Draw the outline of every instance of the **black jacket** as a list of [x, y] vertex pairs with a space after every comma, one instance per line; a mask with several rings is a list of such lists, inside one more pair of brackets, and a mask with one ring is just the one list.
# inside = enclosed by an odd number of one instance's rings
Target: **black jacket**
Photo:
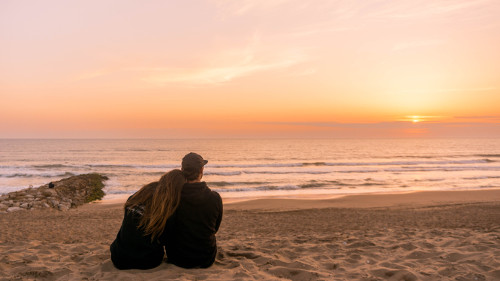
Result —
[[142, 216], [143, 208], [139, 207], [132, 209], [126, 209], [122, 225], [118, 233], [116, 238], [110, 247], [111, 255], [111, 259], [116, 268], [121, 269], [149, 269], [160, 265], [163, 260], [164, 254], [163, 245], [158, 240], [151, 242], [151, 235], [144, 236], [144, 232], [137, 227]]
[[173, 215], [169, 220], [169, 226], [166, 230], [165, 241], [164, 240], [168, 262], [185, 268], [198, 267], [207, 267], [213, 264], [217, 252], [216, 239], [215, 234], [218, 230], [222, 219], [223, 209], [222, 201], [220, 195], [216, 192], [209, 189], [205, 182], [200, 182], [196, 183], [186, 183], [183, 187], [181, 194], [181, 199], [178, 207]]

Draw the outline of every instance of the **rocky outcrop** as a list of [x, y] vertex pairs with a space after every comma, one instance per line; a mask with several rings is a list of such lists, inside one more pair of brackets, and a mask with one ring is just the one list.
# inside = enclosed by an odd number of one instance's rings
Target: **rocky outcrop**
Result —
[[107, 180], [108, 178], [99, 174], [93, 173], [70, 177], [35, 188], [29, 188], [5, 194], [0, 196], [0, 212], [13, 212], [23, 210], [51, 208], [64, 211], [80, 206], [85, 203], [101, 199], [104, 195], [103, 188], [104, 186], [103, 181]]

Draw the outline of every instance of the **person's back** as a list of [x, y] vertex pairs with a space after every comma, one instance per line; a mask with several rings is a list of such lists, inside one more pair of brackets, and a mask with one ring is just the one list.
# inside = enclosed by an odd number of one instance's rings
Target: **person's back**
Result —
[[184, 176], [180, 170], [172, 170], [161, 177], [158, 182], [154, 182], [144, 186], [127, 200], [124, 207], [124, 218], [121, 226], [116, 238], [110, 246], [111, 259], [116, 268], [121, 269], [149, 269], [160, 265], [163, 260], [164, 254], [164, 245], [161, 243], [166, 235], [165, 229], [168, 228], [169, 222], [179, 203], [181, 195], [181, 189], [186, 181]]
[[147, 269], [156, 267], [162, 262], [164, 254], [163, 245], [159, 242], [151, 239], [151, 235], [144, 235], [144, 231], [138, 227], [144, 212], [144, 206], [137, 206], [133, 208], [126, 208], [122, 225], [115, 239], [110, 247], [111, 255], [111, 259], [114, 265], [119, 269]]
[[180, 204], [171, 219], [171, 226], [167, 232], [166, 251], [168, 262], [175, 264], [182, 267], [208, 267], [214, 262], [216, 253], [216, 239], [215, 235], [221, 222], [222, 216], [222, 202], [218, 193], [210, 190], [203, 181], [198, 183], [186, 183], [182, 189]]
[[216, 192], [209, 189], [205, 182], [200, 182], [203, 172], [203, 165], [208, 162], [195, 153], [189, 153], [183, 160], [183, 171], [188, 181], [183, 187], [179, 205], [174, 214], [169, 222], [171, 224], [167, 231], [165, 246], [168, 262], [185, 268], [200, 267], [208, 267], [213, 264], [217, 252], [216, 239], [215, 235], [218, 230], [222, 219], [223, 209], [222, 201], [220, 195]]

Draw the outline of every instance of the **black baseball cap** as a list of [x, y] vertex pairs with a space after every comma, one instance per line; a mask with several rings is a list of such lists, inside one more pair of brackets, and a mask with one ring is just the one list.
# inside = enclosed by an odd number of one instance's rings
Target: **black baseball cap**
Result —
[[192, 152], [190, 152], [183, 157], [182, 162], [182, 170], [193, 170], [191, 169], [198, 170], [202, 168], [202, 167], [208, 163], [208, 161], [204, 160], [202, 156], [196, 153]]

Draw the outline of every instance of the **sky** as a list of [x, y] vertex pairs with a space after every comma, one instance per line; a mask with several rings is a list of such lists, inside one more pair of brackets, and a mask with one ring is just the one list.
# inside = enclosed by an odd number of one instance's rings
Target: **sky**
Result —
[[500, 0], [395, 0], [391, 1], [263, 0], [104, 1], [0, 0], [0, 138], [271, 138], [308, 137], [341, 138], [500, 137]]

